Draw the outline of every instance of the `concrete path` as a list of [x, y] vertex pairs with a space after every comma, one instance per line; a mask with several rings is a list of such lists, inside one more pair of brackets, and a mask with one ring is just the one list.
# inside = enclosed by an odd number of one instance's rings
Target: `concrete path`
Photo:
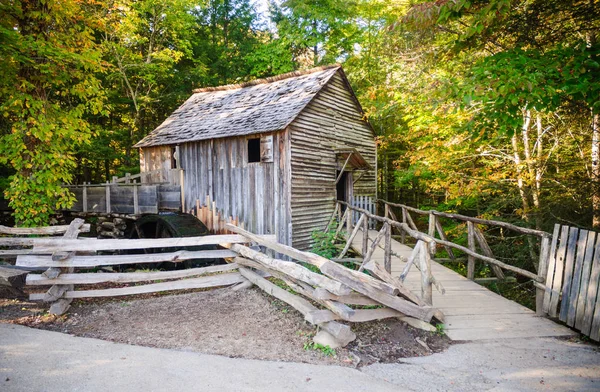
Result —
[[239, 359], [181, 351], [125, 345], [94, 339], [76, 337], [59, 333], [0, 323], [0, 392], [31, 391], [134, 392], [167, 391], [171, 392], [196, 391], [310, 391], [322, 390], [331, 391], [401, 391], [405, 389], [350, 368], [332, 366]]
[[[468, 279], [436, 262], [432, 262], [432, 274], [442, 284], [447, 292], [443, 295], [434, 288], [433, 293], [433, 306], [439, 308], [446, 317], [445, 323], [447, 335], [453, 340], [478, 340], [508, 338], [548, 337], [555, 336], [575, 336], [577, 333], [544, 317], [538, 317], [535, 312], [515, 302], [505, 298]], [[413, 249], [392, 239], [392, 251], [402, 258], [392, 256], [392, 275], [399, 276], [403, 270], [407, 260]], [[418, 295], [421, 295], [421, 278], [420, 271], [413, 265], [405, 281], [406, 287]], [[359, 254], [362, 250], [362, 231], [359, 231], [354, 240], [352, 246]], [[372, 258], [376, 262], [383, 263], [384, 255], [383, 249], [378, 247]], [[369, 230], [369, 238], [373, 239], [378, 233], [374, 230]]]
[[231, 358], [182, 351], [132, 346], [0, 323], [0, 391], [58, 391], [62, 392], [131, 391], [321, 391], [459, 391], [463, 392], [478, 391], [600, 391], [600, 355], [599, 348], [550, 338], [518, 339], [504, 339], [497, 341], [481, 341], [452, 345], [447, 352], [426, 357], [405, 359], [399, 364], [377, 364], [364, 367], [358, 370], [333, 366], [261, 361]]

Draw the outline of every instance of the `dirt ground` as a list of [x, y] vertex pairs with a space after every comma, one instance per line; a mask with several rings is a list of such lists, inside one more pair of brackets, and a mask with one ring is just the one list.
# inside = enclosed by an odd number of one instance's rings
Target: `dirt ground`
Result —
[[190, 292], [182, 294], [136, 297], [124, 297], [108, 300], [96, 299], [74, 302], [67, 315], [59, 317], [48, 315], [46, 304], [30, 302], [17, 298], [6, 292], [0, 292], [0, 322], [21, 324], [36, 328], [46, 329], [84, 337], [89, 337], [136, 345], [184, 350], [235, 357], [266, 360], [328, 364], [358, 367], [374, 363], [395, 363], [402, 358], [424, 356], [445, 350], [450, 342], [443, 334], [425, 332], [411, 327], [395, 319], [353, 324], [352, 328], [358, 338], [346, 347], [333, 351], [316, 349], [308, 345], [316, 332], [315, 327], [304, 321], [302, 315], [287, 305], [255, 288], [235, 292], [228, 288], [214, 290]]

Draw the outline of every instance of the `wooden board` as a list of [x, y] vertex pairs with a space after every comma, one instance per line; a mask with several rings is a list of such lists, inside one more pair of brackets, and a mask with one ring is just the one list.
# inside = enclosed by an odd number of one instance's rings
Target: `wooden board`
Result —
[[47, 278], [40, 274], [29, 274], [26, 279], [26, 285], [38, 286], [58, 284], [95, 284], [109, 282], [125, 283], [172, 279], [177, 279], [214, 273], [230, 271], [239, 268], [236, 263], [229, 264], [172, 271], [146, 272], [110, 273], [67, 273], [59, 275], [57, 278], [51, 279]]
[[[484, 287], [466, 278], [436, 262], [432, 261], [431, 266], [433, 276], [447, 289], [445, 296], [434, 289], [433, 294], [433, 306], [443, 312], [445, 317], [445, 325], [454, 327], [448, 329], [447, 334], [452, 340], [475, 340], [523, 337], [558, 336], [572, 336], [576, 333], [549, 320], [539, 317], [535, 317], [535, 312], [488, 290]], [[392, 239], [392, 251], [402, 257], [392, 257], [392, 276], [399, 276], [412, 250], [409, 246], [403, 245]], [[420, 295], [420, 273], [413, 265], [405, 280], [405, 287], [411, 289], [415, 294]], [[360, 253], [362, 248], [363, 230], [356, 235], [352, 245], [354, 250]], [[384, 249], [378, 248], [374, 254], [372, 259], [383, 263], [384, 257]], [[377, 232], [372, 230], [368, 233], [370, 238], [374, 238]], [[469, 320], [478, 320], [473, 327], [469, 324]], [[508, 327], [501, 327], [507, 325], [507, 320], [513, 320]]]
[[[167, 291], [226, 286], [236, 284], [245, 281], [239, 273], [227, 273], [217, 275], [188, 279], [144, 285], [120, 288], [96, 290], [68, 291], [64, 293], [63, 298], [81, 298], [98, 297], [121, 296]], [[46, 293], [35, 293], [30, 295], [30, 300], [42, 300]]]

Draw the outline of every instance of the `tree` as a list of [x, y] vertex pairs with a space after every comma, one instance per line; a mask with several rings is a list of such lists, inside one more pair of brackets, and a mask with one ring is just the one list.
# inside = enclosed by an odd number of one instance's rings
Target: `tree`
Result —
[[94, 29], [102, 29], [102, 23], [95, 16], [99, 7], [95, 2], [67, 1], [27, 1], [3, 3], [0, 21], [0, 59], [0, 106], [2, 134], [0, 138], [0, 163], [9, 165], [16, 171], [5, 194], [10, 200], [17, 223], [24, 226], [43, 225], [49, 222], [50, 215], [58, 209], [67, 208], [74, 200], [72, 194], [60, 185], [71, 182], [75, 161], [73, 153], [75, 148], [90, 141], [91, 131], [86, 116], [101, 114], [103, 97], [97, 75], [102, 69], [101, 52], [94, 39]]

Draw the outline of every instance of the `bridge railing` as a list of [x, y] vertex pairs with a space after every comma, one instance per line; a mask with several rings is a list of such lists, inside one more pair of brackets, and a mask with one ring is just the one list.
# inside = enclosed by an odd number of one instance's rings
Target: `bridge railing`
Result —
[[[432, 276], [430, 264], [435, 255], [438, 246], [444, 247], [448, 252], [450, 258], [455, 258], [453, 250], [458, 250], [466, 254], [468, 259], [468, 278], [473, 280], [476, 259], [489, 264], [500, 279], [504, 278], [503, 270], [507, 270], [532, 280], [536, 288], [536, 312], [542, 314], [547, 269], [552, 235], [541, 231], [518, 227], [504, 222], [499, 222], [453, 214], [444, 213], [436, 211], [424, 211], [411, 207], [392, 203], [384, 202], [385, 209], [384, 216], [380, 216], [360, 208], [355, 207], [347, 203], [339, 201], [335, 211], [331, 218], [327, 230], [337, 217], [340, 222], [337, 229], [338, 233], [345, 227], [350, 234], [346, 245], [337, 259], [342, 259], [350, 247], [360, 228], [367, 234], [369, 220], [376, 221], [382, 224], [382, 228], [373, 240], [364, 235], [362, 248], [363, 260], [362, 265], [368, 265], [376, 247], [384, 248], [384, 267], [389, 273], [391, 266], [391, 257], [401, 257], [392, 252], [391, 247], [392, 230], [396, 229], [404, 239], [408, 235], [416, 241], [413, 252], [408, 260], [400, 279], [403, 280], [414, 263], [421, 270], [422, 280], [422, 295], [426, 300], [431, 298], [432, 286], [436, 286], [438, 290], [443, 291], [443, 285]], [[491, 224], [524, 233], [541, 237], [541, 247], [538, 274], [506, 263], [495, 258], [481, 231], [474, 224]], [[468, 228], [468, 247], [449, 241], [438, 218], [440, 216], [448, 217], [466, 221]], [[410, 215], [410, 211], [429, 216], [428, 233], [420, 232]], [[354, 211], [361, 214], [357, 224], [353, 229], [349, 211]], [[397, 219], [390, 206], [402, 208], [402, 220]], [[346, 211], [342, 216], [342, 205]], [[476, 243], [482, 252], [478, 253]]]

